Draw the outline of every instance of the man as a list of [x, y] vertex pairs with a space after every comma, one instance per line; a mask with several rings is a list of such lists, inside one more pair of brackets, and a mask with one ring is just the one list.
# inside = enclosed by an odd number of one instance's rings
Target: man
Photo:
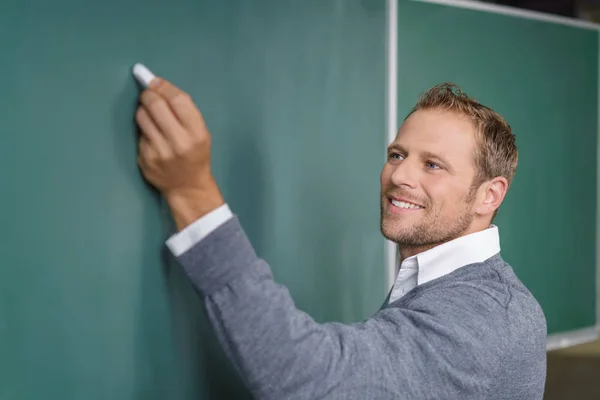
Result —
[[542, 309], [501, 257], [497, 227], [490, 224], [510, 185], [517, 163], [517, 152], [510, 127], [497, 113], [469, 98], [452, 85], [439, 85], [426, 92], [402, 125], [389, 150], [381, 175], [381, 228], [383, 235], [399, 244], [402, 263], [397, 280], [384, 307], [364, 322], [348, 325], [336, 323], [319, 324], [296, 308], [286, 289], [274, 282], [269, 266], [255, 254], [236, 217], [231, 214], [210, 171], [210, 135], [200, 113], [188, 95], [165, 80], [157, 77], [142, 94], [136, 117], [142, 131], [138, 161], [145, 178], [164, 194], [179, 231], [166, 242], [205, 300], [207, 311], [223, 347], [257, 399], [542, 399], [546, 368], [546, 324]]

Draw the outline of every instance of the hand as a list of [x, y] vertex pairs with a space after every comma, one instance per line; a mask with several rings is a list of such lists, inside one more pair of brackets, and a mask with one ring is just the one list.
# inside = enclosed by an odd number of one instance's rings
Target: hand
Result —
[[141, 95], [136, 117], [141, 130], [138, 163], [145, 178], [162, 193], [170, 207], [178, 228], [180, 229], [225, 203], [211, 172], [210, 159], [211, 137], [201, 114], [188, 94], [161, 78], [155, 78]]

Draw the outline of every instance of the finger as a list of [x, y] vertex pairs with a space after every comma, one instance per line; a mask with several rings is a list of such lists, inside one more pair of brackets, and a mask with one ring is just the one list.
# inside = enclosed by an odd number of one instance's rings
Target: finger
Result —
[[178, 136], [186, 135], [185, 131], [166, 100], [160, 95], [152, 90], [145, 90], [140, 97], [140, 102], [146, 109], [151, 118], [155, 123], [157, 127], [164, 137], [171, 143], [175, 142], [178, 138]]
[[138, 147], [139, 147], [138, 157], [137, 159], [138, 163], [143, 170], [147, 170], [159, 157], [157, 151], [145, 137], [140, 138]]
[[141, 137], [138, 144], [138, 155], [137, 160], [139, 165], [143, 168], [147, 165], [146, 160], [150, 151], [151, 147], [150, 143], [146, 137]]
[[140, 106], [136, 114], [136, 119], [143, 135], [140, 140], [140, 145], [144, 142], [146, 142], [155, 149], [158, 154], [164, 157], [171, 153], [170, 146], [166, 139], [157, 127], [147, 110], [142, 106]]
[[157, 151], [153, 149], [148, 138], [144, 136], [140, 138], [138, 145], [138, 152], [141, 157], [145, 159], [153, 152]]
[[166, 140], [162, 134], [156, 126], [154, 122], [147, 111], [144, 106], [140, 106], [136, 113], [136, 120], [141, 130], [143, 135], [154, 144], [158, 144], [162, 143], [166, 144]]
[[186, 92], [177, 87], [168, 81], [163, 79], [160, 79], [153, 81], [152, 90], [157, 93], [166, 100], [168, 104], [173, 111], [176, 117], [183, 127], [192, 132], [196, 129], [204, 127], [204, 120], [201, 113], [194, 103], [190, 95]]

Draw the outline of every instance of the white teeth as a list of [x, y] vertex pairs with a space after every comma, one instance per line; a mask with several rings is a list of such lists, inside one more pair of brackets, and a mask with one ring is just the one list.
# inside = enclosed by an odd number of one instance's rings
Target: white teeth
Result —
[[394, 200], [392, 199], [391, 201], [393, 205], [400, 208], [411, 209], [415, 209], [422, 208], [422, 207], [411, 203], [400, 201]]

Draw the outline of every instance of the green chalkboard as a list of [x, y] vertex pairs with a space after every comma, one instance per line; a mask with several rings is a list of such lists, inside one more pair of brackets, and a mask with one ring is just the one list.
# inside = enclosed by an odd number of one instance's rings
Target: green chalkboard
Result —
[[385, 4], [355, 0], [266, 1], [201, 0], [143, 1], [8, 0], [0, 5], [0, 194], [0, 399], [241, 399], [250, 397], [222, 352], [205, 317], [202, 302], [163, 245], [172, 232], [171, 218], [157, 194], [144, 183], [136, 166], [136, 135], [133, 117], [138, 93], [129, 68], [140, 61], [191, 93], [202, 110], [214, 137], [213, 169], [231, 208], [238, 214], [258, 252], [272, 264], [277, 280], [289, 287], [296, 304], [319, 320], [359, 321], [376, 310], [385, 296], [384, 242], [379, 232], [379, 171], [384, 160], [385, 134]]
[[598, 98], [598, 32], [594, 30], [525, 18], [422, 2], [400, 0], [398, 8], [398, 101], [399, 119], [404, 118], [420, 92], [437, 83], [448, 81], [455, 82], [469, 94], [503, 114], [513, 128], [519, 150], [519, 164], [515, 178], [495, 222], [499, 227], [503, 255], [541, 304], [547, 317], [549, 335], [596, 325], [596, 245]]

